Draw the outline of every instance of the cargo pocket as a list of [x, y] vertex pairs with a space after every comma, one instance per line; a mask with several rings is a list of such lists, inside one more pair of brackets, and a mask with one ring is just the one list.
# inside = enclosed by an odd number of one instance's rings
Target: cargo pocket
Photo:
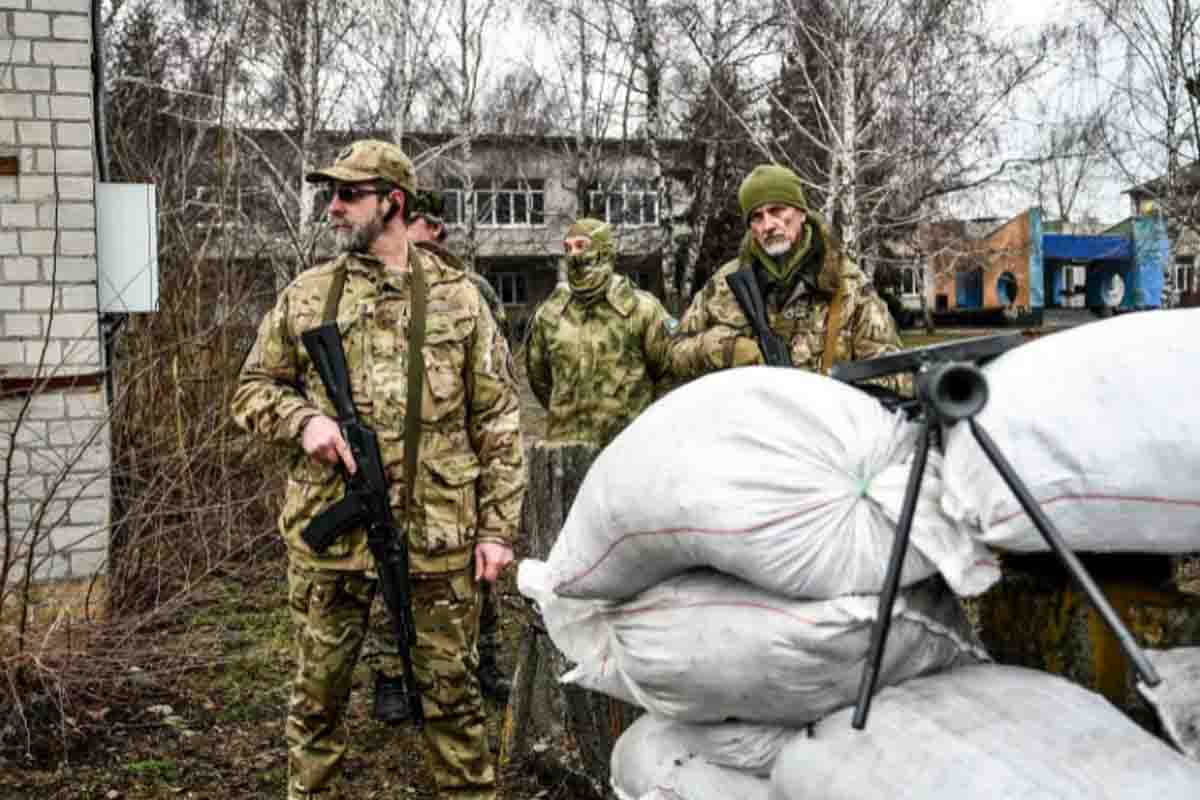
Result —
[[419, 551], [428, 554], [451, 552], [463, 549], [473, 540], [476, 521], [476, 482], [480, 473], [480, 464], [474, 453], [431, 456], [423, 459], [422, 479], [417, 498], [418, 504], [422, 511], [421, 525], [414, 528], [410, 544]]
[[340, 474], [330, 465], [319, 463], [306, 456], [299, 456], [289, 470], [284, 504], [279, 519], [280, 530], [289, 548], [320, 558], [341, 558], [350, 554], [356, 536], [353, 530], [344, 531], [321, 555], [316, 553], [304, 543], [302, 535], [312, 520], [344, 496], [344, 483]]
[[453, 414], [461, 414], [465, 403], [465, 390], [464, 371], [466, 367], [466, 341], [474, 327], [474, 320], [467, 315], [466, 308], [432, 315], [427, 320], [425, 343], [423, 349], [425, 384], [423, 393], [422, 418], [429, 422], [437, 422]]

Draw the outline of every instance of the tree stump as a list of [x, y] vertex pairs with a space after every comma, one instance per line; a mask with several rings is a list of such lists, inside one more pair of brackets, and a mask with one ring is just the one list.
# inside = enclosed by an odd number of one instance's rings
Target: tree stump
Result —
[[[541, 772], [567, 771], [572, 784], [586, 783], [598, 798], [608, 794], [611, 752], [617, 738], [633, 721], [641, 710], [598, 693], [559, 684], [557, 678], [571, 667], [554, 646], [541, 624], [540, 617], [531, 603], [524, 631], [518, 644], [512, 692], [501, 737], [501, 762], [520, 761]], [[599, 452], [597, 448], [583, 444], [553, 445], [539, 443], [526, 450], [530, 481], [522, 516], [524, 556], [545, 560], [560, 531], [586, 473]]]

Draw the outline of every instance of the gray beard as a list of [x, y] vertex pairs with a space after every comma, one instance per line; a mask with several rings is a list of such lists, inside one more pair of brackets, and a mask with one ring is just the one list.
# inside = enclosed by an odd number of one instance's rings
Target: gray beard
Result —
[[366, 254], [370, 252], [370, 248], [382, 233], [384, 229], [384, 224], [380, 218], [374, 218], [360, 227], [349, 231], [337, 231], [336, 238], [339, 249], [347, 253]]
[[763, 251], [773, 258], [777, 259], [788, 254], [792, 249], [792, 243], [785, 240], [781, 240], [764, 246]]

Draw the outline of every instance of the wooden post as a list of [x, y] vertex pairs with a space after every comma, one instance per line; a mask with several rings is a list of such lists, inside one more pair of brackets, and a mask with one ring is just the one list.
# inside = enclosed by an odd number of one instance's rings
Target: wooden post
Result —
[[[599, 798], [608, 795], [611, 752], [617, 738], [636, 717], [640, 710], [597, 693], [559, 684], [557, 678], [571, 666], [556, 649], [541, 625], [540, 618], [532, 608], [518, 646], [513, 688], [501, 738], [501, 762], [519, 761], [538, 771], [551, 772]], [[529, 487], [522, 515], [523, 556], [546, 560], [586, 473], [599, 452], [597, 448], [584, 444], [550, 445], [540, 443], [528, 448]]]

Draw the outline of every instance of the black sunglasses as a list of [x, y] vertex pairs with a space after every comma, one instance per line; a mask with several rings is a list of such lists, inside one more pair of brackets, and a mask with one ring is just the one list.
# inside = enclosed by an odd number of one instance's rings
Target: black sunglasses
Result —
[[370, 186], [343, 185], [331, 186], [326, 187], [323, 193], [324, 203], [331, 203], [335, 195], [342, 203], [351, 204], [363, 196], [371, 194], [377, 195], [387, 194], [388, 190]]

